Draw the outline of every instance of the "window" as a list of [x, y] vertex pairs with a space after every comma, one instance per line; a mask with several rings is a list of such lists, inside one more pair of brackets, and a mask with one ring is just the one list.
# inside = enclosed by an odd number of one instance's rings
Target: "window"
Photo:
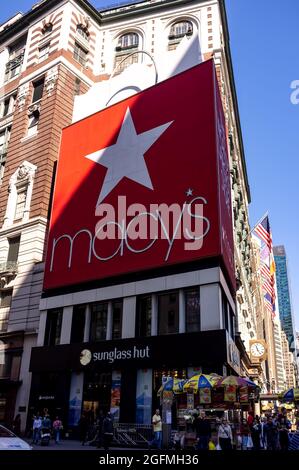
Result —
[[26, 37], [22, 38], [15, 43], [9, 47], [9, 59], [6, 65], [5, 72], [5, 82], [14, 78], [20, 73], [23, 62], [26, 42]]
[[3, 113], [3, 117], [7, 115], [8, 114], [9, 106], [9, 98], [5, 100], [4, 103]]
[[120, 50], [132, 48], [137, 48], [139, 45], [139, 38], [137, 33], [127, 33], [119, 37], [118, 44], [118, 45], [116, 48], [116, 50]]
[[45, 333], [45, 338], [44, 345], [47, 346], [54, 346], [60, 344], [60, 336], [61, 332], [62, 320], [63, 310], [61, 309], [52, 309], [47, 312], [47, 317]]
[[77, 34], [82, 37], [85, 41], [88, 41], [89, 39], [89, 34], [87, 28], [81, 25], [78, 25], [77, 28]]
[[224, 328], [228, 331], [229, 331], [229, 318], [228, 305], [226, 297], [223, 291], [222, 292], [222, 306], [223, 324]]
[[131, 33], [127, 33], [120, 36], [116, 48], [116, 53], [114, 67], [116, 73], [121, 73], [125, 68], [134, 63], [138, 63], [138, 57], [139, 59], [138, 53], [131, 55], [133, 52], [138, 50], [139, 44], [139, 37], [137, 33]]
[[91, 305], [91, 320], [90, 337], [90, 341], [97, 341], [106, 340], [107, 334], [107, 329], [108, 307], [108, 303], [96, 303]]
[[40, 100], [41, 100], [43, 94], [44, 84], [44, 77], [36, 82], [33, 83], [33, 90], [32, 103], [34, 103]]
[[74, 59], [78, 61], [84, 67], [87, 61], [88, 51], [87, 51], [81, 46], [76, 42], [75, 41], [74, 52], [74, 56], [73, 54]]
[[138, 54], [133, 54], [129, 56], [127, 55], [129, 54], [117, 54], [115, 58], [114, 69], [115, 67], [115, 73], [118, 74], [120, 73], [126, 68], [130, 65], [135, 64], [133, 63], [138, 63]]
[[44, 45], [39, 48], [39, 62], [41, 62], [46, 59], [48, 58], [50, 49], [50, 42]]
[[186, 332], [200, 332], [200, 305], [199, 288], [195, 288], [193, 289], [189, 289], [185, 291], [185, 303], [186, 325]]
[[33, 113], [29, 115], [28, 124], [27, 136], [29, 137], [36, 134], [38, 130], [39, 117], [39, 113]]
[[11, 95], [1, 102], [0, 107], [0, 118], [2, 118], [9, 115], [13, 113], [15, 108], [16, 94], [12, 95]]
[[52, 23], [49, 23], [45, 25], [42, 31], [43, 35], [45, 35], [45, 36], [51, 33], [53, 29], [53, 27]]
[[230, 326], [230, 330], [231, 336], [233, 339], [235, 335], [235, 323], [236, 319], [232, 309], [229, 305]]
[[136, 336], [141, 337], [146, 337], [151, 336], [151, 329], [152, 307], [152, 300], [151, 295], [147, 296], [142, 296], [137, 299], [137, 307], [136, 330]]
[[17, 220], [22, 220], [24, 215], [24, 212], [26, 204], [27, 190], [27, 186], [26, 186], [17, 190], [17, 196], [15, 212], [14, 218], [15, 222]]
[[12, 263], [17, 262], [19, 253], [20, 241], [20, 236], [16, 236], [18, 237], [15, 237], [8, 239], [9, 247], [7, 259], [7, 262], [11, 262]]
[[168, 50], [175, 50], [183, 37], [186, 35], [189, 36], [193, 34], [193, 26], [191, 22], [189, 21], [180, 21], [173, 24], [170, 29], [169, 37]]
[[6, 160], [8, 147], [10, 139], [11, 127], [9, 126], [4, 129], [4, 130], [0, 132], [0, 184], [1, 184], [4, 174]]
[[12, 298], [12, 295], [13, 289], [7, 289], [1, 291], [0, 303], [0, 307], [2, 308], [6, 307], [10, 307]]
[[71, 338], [71, 343], [80, 343], [84, 341], [85, 318], [86, 305], [77, 305], [79, 306], [74, 306], [72, 319]]
[[179, 21], [181, 22], [177, 22], [171, 26], [169, 37], [169, 39], [177, 38], [181, 38], [185, 36], [186, 35], [192, 35], [193, 33], [193, 26], [191, 22], [189, 21]]
[[179, 332], [179, 296], [178, 292], [174, 292], [170, 293], [164, 294], [158, 296], [158, 334], [162, 335], [165, 334], [171, 334]]
[[121, 338], [122, 322], [122, 301], [116, 301], [112, 303], [112, 339], [117, 339]]

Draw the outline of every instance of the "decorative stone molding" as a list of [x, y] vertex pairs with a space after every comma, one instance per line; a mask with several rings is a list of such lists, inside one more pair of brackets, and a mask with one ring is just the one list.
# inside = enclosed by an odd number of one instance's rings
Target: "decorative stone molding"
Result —
[[29, 93], [29, 83], [25, 83], [27, 84], [22, 85], [19, 89], [17, 97], [17, 105], [19, 109], [19, 111], [22, 111], [26, 101], [26, 99]]
[[6, 228], [13, 224], [18, 194], [18, 190], [21, 188], [27, 188], [26, 199], [22, 221], [23, 222], [27, 221], [29, 218], [30, 207], [32, 195], [33, 183], [35, 174], [37, 167], [28, 161], [24, 161], [18, 168], [11, 177], [9, 181], [8, 193], [9, 193], [6, 212], [4, 219], [3, 228]]
[[47, 72], [45, 80], [45, 89], [49, 97], [52, 93], [55, 87], [56, 82], [58, 78], [58, 67], [56, 66], [52, 68]]
[[28, 109], [28, 115], [32, 115], [33, 114], [39, 116], [40, 112], [40, 111], [41, 106], [39, 102], [38, 104], [34, 104], [29, 106]]

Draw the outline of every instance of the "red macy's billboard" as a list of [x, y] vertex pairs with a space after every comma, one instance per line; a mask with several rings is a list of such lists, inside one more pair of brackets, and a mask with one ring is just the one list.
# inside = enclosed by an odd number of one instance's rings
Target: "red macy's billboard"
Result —
[[234, 268], [230, 178], [224, 117], [213, 62], [207, 61], [159, 84], [80, 121], [64, 129], [58, 166], [49, 236], [44, 287], [48, 289], [83, 283], [109, 277], [216, 256], [221, 256], [234, 286]]

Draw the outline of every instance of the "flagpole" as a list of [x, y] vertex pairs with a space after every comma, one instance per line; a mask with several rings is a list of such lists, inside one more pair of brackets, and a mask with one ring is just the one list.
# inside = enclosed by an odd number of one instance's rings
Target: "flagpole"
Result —
[[251, 230], [250, 233], [252, 233], [255, 229], [261, 222], [263, 220], [269, 215], [269, 211], [266, 211], [266, 212], [258, 221]]

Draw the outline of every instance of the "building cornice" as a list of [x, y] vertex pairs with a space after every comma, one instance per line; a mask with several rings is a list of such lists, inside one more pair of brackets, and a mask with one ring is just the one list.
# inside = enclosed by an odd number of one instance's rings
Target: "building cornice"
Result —
[[243, 169], [244, 175], [245, 184], [248, 197], [248, 203], [251, 203], [251, 198], [250, 189], [246, 164], [244, 148], [240, 119], [238, 104], [234, 74], [233, 69], [231, 52], [230, 47], [230, 39], [229, 35], [227, 14], [226, 13], [225, 0], [219, 0], [219, 6], [220, 12], [223, 28], [223, 32], [225, 48], [225, 52], [227, 60], [227, 65], [230, 79], [231, 83], [232, 100], [233, 100], [235, 116], [239, 142], [240, 147], [240, 151]]
[[169, 9], [169, 7], [174, 8], [179, 7], [183, 7], [187, 5], [202, 3], [207, 3], [207, 0], [162, 0], [156, 3], [154, 2], [152, 3], [147, 0], [144, 0], [144, 2], [136, 3], [136, 8], [134, 8], [134, 3], [126, 5], [121, 5], [120, 7], [108, 8], [100, 10], [101, 19], [101, 23], [104, 25], [119, 20], [127, 20], [133, 18], [142, 14], [150, 14]]
[[16, 223], [8, 227], [2, 228], [0, 230], [0, 237], [7, 236], [9, 236], [15, 233], [19, 233], [25, 229], [31, 226], [36, 226], [34, 225], [40, 224], [44, 225], [46, 227], [48, 223], [47, 219], [43, 217], [35, 217], [30, 219], [28, 220], [30, 221], [24, 222]]

